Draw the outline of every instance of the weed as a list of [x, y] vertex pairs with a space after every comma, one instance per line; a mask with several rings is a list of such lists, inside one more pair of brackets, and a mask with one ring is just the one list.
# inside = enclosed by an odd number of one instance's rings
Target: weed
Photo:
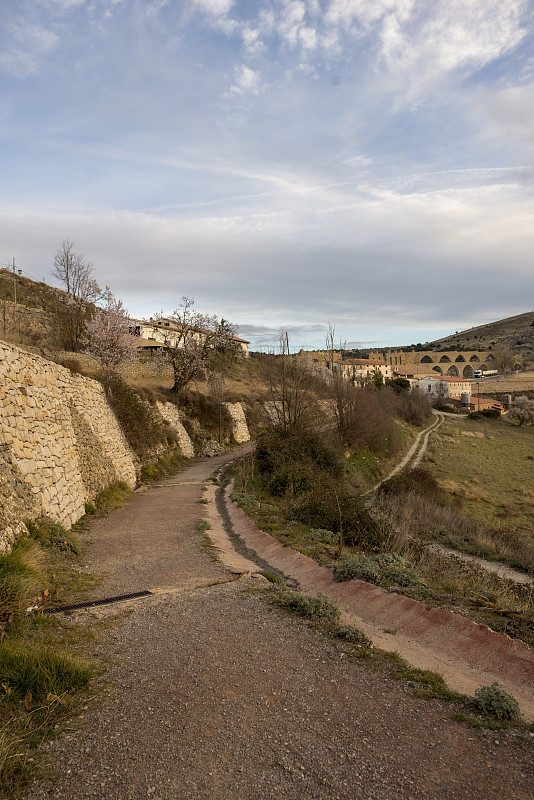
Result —
[[10, 552], [0, 556], [0, 628], [3, 628], [12, 615], [23, 612], [28, 602], [42, 587], [46, 583], [45, 572], [45, 559], [44, 554], [38, 543], [29, 539], [20, 538], [15, 544]]
[[521, 718], [519, 706], [514, 697], [502, 689], [496, 681], [490, 686], [484, 686], [476, 690], [473, 703], [476, 709], [485, 715], [489, 715], [501, 720], [519, 721]]
[[307, 595], [303, 595], [291, 590], [283, 590], [274, 595], [273, 602], [278, 606], [315, 622], [334, 624], [339, 620], [341, 613], [337, 602], [325, 595], [318, 593], [317, 597], [312, 597]]
[[71, 532], [67, 532], [60, 523], [55, 522], [47, 518], [40, 518], [40, 519], [28, 522], [27, 525], [30, 537], [39, 543], [42, 547], [46, 548], [55, 549], [65, 553], [77, 555], [81, 555], [81, 548], [76, 538]]
[[206, 531], [211, 529], [211, 524], [204, 520], [200, 520], [196, 523], [195, 528], [196, 532], [201, 532]]
[[221, 561], [218, 548], [215, 546], [209, 536], [205, 532], [202, 536], [200, 544], [200, 549], [204, 551], [208, 556], [211, 561], [219, 563]]
[[347, 642], [360, 646], [371, 647], [371, 641], [361, 630], [354, 626], [348, 625], [336, 625], [332, 630], [332, 635], [335, 637]]
[[28, 711], [36, 704], [41, 705], [46, 701], [49, 694], [61, 696], [68, 692], [76, 691], [87, 686], [92, 674], [90, 667], [85, 663], [66, 654], [18, 643], [5, 642], [0, 645], [0, 682], [7, 697], [14, 701], [23, 700]]
[[270, 583], [275, 584], [280, 584], [283, 582], [281, 578], [277, 575], [273, 573], [266, 571], [262, 571], [258, 574], [260, 574], [267, 579]]

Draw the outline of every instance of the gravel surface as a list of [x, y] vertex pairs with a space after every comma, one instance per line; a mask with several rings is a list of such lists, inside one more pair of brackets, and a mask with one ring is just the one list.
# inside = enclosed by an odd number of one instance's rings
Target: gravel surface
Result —
[[[450, 720], [451, 707], [413, 697], [409, 686], [373, 672], [335, 649], [333, 645], [307, 626], [269, 606], [258, 589], [265, 585], [262, 578], [249, 577], [209, 588], [184, 590], [71, 615], [71, 625], [84, 625], [119, 615], [96, 647], [96, 655], [110, 665], [100, 682], [102, 694], [64, 735], [45, 747], [50, 776], [37, 781], [25, 795], [25, 800], [68, 798], [74, 800], [141, 800], [295, 798], [443, 799], [462, 798], [531, 800], [534, 775], [530, 734], [497, 734], [470, 729]], [[181, 485], [150, 490], [105, 520], [99, 520], [87, 531], [92, 543], [86, 564], [110, 573], [103, 588], [114, 592], [141, 589], [162, 575], [159, 585], [186, 587], [207, 580], [224, 580], [229, 574], [200, 550], [195, 525], [202, 513], [200, 481], [225, 458], [197, 464], [180, 474]], [[146, 521], [158, 519], [158, 533]]]

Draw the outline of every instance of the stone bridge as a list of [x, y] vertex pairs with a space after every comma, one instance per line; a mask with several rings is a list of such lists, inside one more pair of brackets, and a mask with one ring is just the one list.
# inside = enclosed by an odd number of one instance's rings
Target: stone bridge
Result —
[[420, 365], [421, 369], [434, 371], [437, 375], [442, 375], [466, 378], [474, 378], [474, 370], [491, 370], [496, 369], [496, 359], [492, 352], [484, 351], [449, 351], [439, 352], [431, 350], [414, 352], [400, 349], [393, 349], [385, 351], [374, 350], [370, 353], [370, 357], [384, 360], [393, 367], [401, 365], [410, 366]]

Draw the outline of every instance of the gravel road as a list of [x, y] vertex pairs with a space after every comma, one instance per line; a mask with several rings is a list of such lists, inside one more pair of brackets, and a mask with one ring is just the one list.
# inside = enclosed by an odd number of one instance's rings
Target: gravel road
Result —
[[194, 525], [202, 515], [202, 482], [228, 456], [198, 462], [106, 518], [94, 521], [84, 534], [91, 543], [86, 561], [87, 568], [108, 573], [100, 595], [160, 586], [182, 590], [70, 616], [71, 625], [92, 625], [96, 620], [120, 614], [95, 647], [95, 655], [110, 665], [100, 680], [101, 694], [66, 733], [45, 747], [48, 768], [27, 792], [24, 800], [80, 800], [178, 800], [343, 798], [452, 800], [533, 799], [532, 737], [527, 733], [499, 735], [471, 729], [450, 720], [451, 707], [413, 697], [409, 686], [373, 672], [344, 655], [317, 633], [268, 605], [263, 598], [264, 579], [249, 577], [207, 588], [187, 589], [199, 583], [228, 578], [228, 572], [202, 552]]

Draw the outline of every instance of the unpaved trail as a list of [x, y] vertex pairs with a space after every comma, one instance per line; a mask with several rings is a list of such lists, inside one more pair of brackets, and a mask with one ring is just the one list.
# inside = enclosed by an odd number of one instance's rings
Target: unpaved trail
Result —
[[[83, 534], [90, 543], [86, 563], [89, 568], [107, 573], [101, 596], [159, 586], [176, 591], [96, 610], [80, 611], [69, 617], [72, 625], [90, 626], [96, 619], [109, 618], [126, 609], [94, 647], [109, 668], [101, 680], [103, 696], [64, 736], [46, 747], [50, 772], [26, 791], [25, 800], [230, 800], [366, 798], [372, 800], [456, 800], [531, 799], [534, 780], [530, 734], [500, 734], [474, 730], [450, 720], [451, 707], [414, 697], [409, 686], [373, 672], [343, 655], [317, 633], [272, 609], [252, 590], [265, 581], [251, 576], [207, 588], [191, 589], [197, 584], [229, 578], [228, 569], [200, 550], [196, 522], [212, 506], [200, 504], [203, 480], [230, 455], [199, 462], [144, 493], [110, 516], [94, 521]], [[242, 556], [228, 552], [239, 569]]]
[[376, 491], [380, 486], [402, 470], [407, 467], [415, 468], [419, 465], [426, 451], [430, 434], [438, 429], [443, 424], [445, 417], [443, 413], [433, 410], [436, 419], [425, 429], [418, 433], [412, 445], [406, 454], [390, 473], [366, 492], [362, 496], [366, 496]]
[[[408, 452], [389, 474], [361, 496], [365, 497], [373, 493], [383, 484], [406, 467], [415, 468], [419, 466], [427, 450], [430, 435], [439, 429], [447, 417], [454, 417], [458, 420], [465, 421], [466, 417], [448, 414], [434, 410], [436, 418], [431, 425], [419, 433]], [[452, 556], [462, 561], [498, 575], [502, 578], [524, 584], [534, 584], [534, 580], [526, 574], [498, 562], [490, 562], [483, 558], [461, 552], [433, 542], [429, 548], [448, 556]]]

